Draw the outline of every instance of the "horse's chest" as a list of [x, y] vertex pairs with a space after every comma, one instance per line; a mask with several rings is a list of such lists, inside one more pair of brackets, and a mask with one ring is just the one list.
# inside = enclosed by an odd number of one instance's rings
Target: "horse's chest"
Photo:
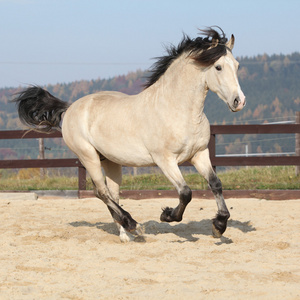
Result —
[[194, 136], [187, 137], [179, 143], [178, 144], [179, 147], [177, 148], [178, 158], [178, 162], [182, 162], [186, 161], [190, 159], [199, 151], [201, 151], [207, 148], [209, 141], [209, 135], [204, 135], [206, 136], [200, 135], [192, 135]]

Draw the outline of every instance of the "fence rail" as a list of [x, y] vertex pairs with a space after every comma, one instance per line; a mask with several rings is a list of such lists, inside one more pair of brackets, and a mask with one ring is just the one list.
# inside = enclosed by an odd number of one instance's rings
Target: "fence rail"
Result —
[[[5, 169], [12, 168], [16, 169], [21, 168], [63, 168], [67, 167], [68, 168], [73, 167], [78, 168], [78, 191], [79, 195], [81, 190], [86, 190], [86, 170], [78, 159], [71, 158], [67, 159], [41, 159], [19, 160], [0, 160], [0, 169]], [[33, 131], [19, 130], [10, 130], [6, 131], [0, 131], [0, 139], [26, 139], [49, 138], [62, 138], [61, 132], [57, 131], [52, 132], [48, 134]]]
[[[272, 125], [211, 125], [211, 138], [209, 144], [210, 158], [213, 166], [261, 166], [284, 165], [300, 165], [299, 141], [300, 129], [300, 124], [276, 124]], [[290, 156], [270, 156], [242, 157], [238, 156], [220, 157], [216, 156], [216, 135], [219, 134], [296, 134], [296, 155]], [[0, 160], [0, 169], [15, 168], [44, 168], [73, 167], [78, 168], [78, 191], [80, 196], [81, 192], [86, 190], [86, 171], [85, 169], [78, 159], [69, 158], [71, 159], [41, 159], [19, 160]], [[17, 130], [13, 131], [0, 131], [0, 139], [22, 139], [51, 138], [62, 138], [61, 132], [57, 131], [48, 134], [32, 131]], [[190, 166], [190, 163], [184, 163], [183, 166]]]

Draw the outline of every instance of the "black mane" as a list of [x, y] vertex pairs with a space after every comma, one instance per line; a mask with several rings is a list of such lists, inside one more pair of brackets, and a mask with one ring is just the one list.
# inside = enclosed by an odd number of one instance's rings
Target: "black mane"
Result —
[[166, 71], [173, 61], [180, 56], [183, 52], [189, 52], [189, 56], [197, 62], [202, 66], [206, 67], [211, 65], [221, 57], [221, 56], [226, 55], [226, 49], [228, 49], [226, 46], [227, 39], [222, 29], [218, 27], [222, 33], [221, 35], [211, 27], [205, 30], [200, 30], [200, 35], [206, 35], [206, 38], [199, 37], [192, 39], [188, 36], [184, 34], [183, 38], [177, 47], [173, 45], [170, 46], [170, 48], [166, 49], [168, 55], [157, 58], [157, 62], [154, 64], [150, 70], [151, 73], [144, 87], [147, 88], [154, 84]]

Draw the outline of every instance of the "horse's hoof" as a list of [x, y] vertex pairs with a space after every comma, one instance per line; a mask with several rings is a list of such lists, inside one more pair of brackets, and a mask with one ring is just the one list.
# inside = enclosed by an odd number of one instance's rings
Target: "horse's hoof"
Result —
[[121, 225], [120, 230], [120, 236], [119, 236], [122, 243], [125, 243], [133, 241], [138, 238], [143, 237], [145, 231], [143, 226], [139, 224], [137, 224], [136, 229], [129, 232], [125, 230]]
[[145, 231], [143, 226], [137, 223], [136, 227], [135, 228], [135, 229], [128, 231], [127, 232], [134, 236], [142, 236], [144, 234], [144, 230]]
[[120, 240], [122, 243], [126, 243], [130, 242], [134, 240], [134, 236], [131, 234], [125, 231], [123, 227], [121, 227], [122, 229], [120, 230], [120, 234], [119, 236]]
[[172, 221], [180, 222], [182, 219], [182, 217], [178, 217], [174, 216], [174, 209], [169, 207], [165, 207], [167, 208], [164, 208], [162, 213], [160, 217], [160, 220], [163, 222], [174, 222]]
[[172, 222], [173, 220], [171, 216], [173, 209], [169, 207], [165, 207], [162, 212], [160, 218], [161, 221], [164, 222]]
[[227, 212], [223, 213], [218, 213], [214, 219], [213, 218], [212, 230], [213, 236], [216, 238], [220, 238], [225, 231], [226, 231], [227, 225], [227, 221], [230, 216], [231, 215]]
[[223, 235], [222, 234], [214, 225], [213, 223], [212, 228], [212, 233], [214, 238], [219, 238]]
[[137, 236], [143, 236], [145, 232], [145, 229], [143, 225], [137, 224], [136, 229], [134, 235]]

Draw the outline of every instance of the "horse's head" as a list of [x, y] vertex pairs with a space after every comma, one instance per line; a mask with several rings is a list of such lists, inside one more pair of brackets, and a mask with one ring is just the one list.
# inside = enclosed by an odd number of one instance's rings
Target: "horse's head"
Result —
[[[206, 35], [206, 38], [198, 37], [191, 40], [186, 34], [177, 47], [173, 46], [167, 49], [168, 54], [158, 59], [153, 68], [148, 81], [145, 85], [146, 89], [157, 82], [166, 72], [176, 59], [184, 53], [186, 53], [185, 57], [193, 60], [192, 66], [196, 66], [196, 71], [201, 70], [201, 79], [203, 79], [203, 71], [205, 74], [205, 83], [201, 82], [208, 88], [214, 92], [227, 104], [231, 111], [235, 112], [240, 110], [246, 105], [245, 97], [240, 87], [237, 76], [238, 64], [231, 52], [234, 45], [234, 36], [232, 35], [230, 40], [228, 41], [222, 29], [217, 26], [215, 26], [221, 33], [211, 27], [204, 30], [200, 30], [200, 35]], [[190, 66], [192, 64], [186, 64]]]
[[241, 110], [245, 106], [246, 102], [245, 97], [242, 91], [238, 81], [237, 72], [239, 65], [235, 58], [233, 56], [231, 52], [233, 48], [234, 44], [234, 36], [232, 35], [230, 40], [226, 44], [226, 54], [222, 56], [217, 60], [212, 65], [208, 67], [206, 74], [206, 83], [209, 89], [216, 93], [223, 101], [227, 104], [231, 111], [236, 112]]

